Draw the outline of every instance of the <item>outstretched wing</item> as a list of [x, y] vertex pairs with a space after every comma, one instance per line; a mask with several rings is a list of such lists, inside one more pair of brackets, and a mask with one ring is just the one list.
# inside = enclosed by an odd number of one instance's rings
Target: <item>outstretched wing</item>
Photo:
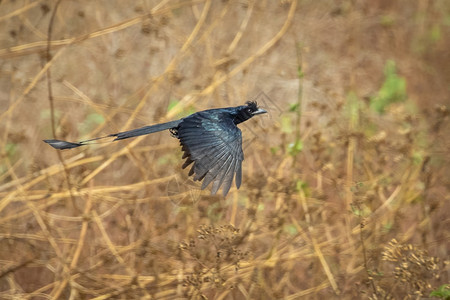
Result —
[[240, 129], [234, 124], [232, 119], [218, 115], [210, 115], [200, 112], [183, 119], [178, 128], [177, 134], [184, 152], [183, 158], [187, 158], [182, 168], [185, 168], [192, 163], [194, 163], [188, 175], [194, 175], [194, 180], [203, 180], [202, 189], [206, 188], [212, 182], [212, 188], [211, 193], [216, 194], [220, 187], [223, 186], [223, 195], [226, 196], [231, 186], [234, 176], [237, 188], [240, 188], [242, 177], [242, 162], [244, 158], [242, 148], [242, 134]]

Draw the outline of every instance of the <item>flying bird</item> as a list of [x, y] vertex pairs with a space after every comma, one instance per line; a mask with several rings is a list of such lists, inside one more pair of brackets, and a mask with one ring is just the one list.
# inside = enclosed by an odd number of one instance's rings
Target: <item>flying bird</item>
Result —
[[204, 189], [212, 182], [211, 194], [216, 194], [222, 185], [222, 196], [226, 196], [230, 189], [234, 177], [236, 186], [239, 190], [242, 180], [242, 162], [244, 158], [242, 147], [242, 133], [237, 125], [248, 120], [256, 115], [267, 113], [267, 111], [258, 107], [257, 102], [251, 101], [241, 106], [205, 110], [194, 113], [184, 118], [177, 120], [149, 126], [78, 142], [69, 142], [61, 140], [50, 139], [44, 141], [56, 149], [63, 150], [88, 145], [97, 140], [114, 137], [115, 141], [153, 133], [169, 129], [173, 136], [179, 139], [185, 161], [182, 167], [183, 169], [192, 164], [189, 174], [196, 181], [203, 181], [200, 189]]

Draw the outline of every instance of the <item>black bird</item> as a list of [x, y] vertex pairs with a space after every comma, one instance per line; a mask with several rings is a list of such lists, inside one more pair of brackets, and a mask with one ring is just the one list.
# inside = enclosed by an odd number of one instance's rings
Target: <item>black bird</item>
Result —
[[215, 194], [223, 184], [223, 195], [226, 196], [231, 186], [234, 177], [237, 188], [241, 186], [242, 176], [242, 162], [244, 158], [242, 147], [242, 132], [236, 125], [246, 121], [256, 115], [268, 112], [258, 107], [257, 102], [248, 102], [243, 106], [213, 109], [197, 112], [179, 120], [149, 126], [74, 143], [60, 140], [43, 140], [54, 148], [61, 150], [87, 145], [93, 141], [110, 137], [115, 137], [114, 141], [153, 133], [169, 129], [173, 136], [179, 139], [184, 153], [182, 158], [186, 160], [183, 165], [183, 169], [193, 163], [192, 167], [189, 172], [189, 176], [193, 175], [193, 181], [203, 181], [201, 189], [205, 188], [212, 182], [211, 194]]

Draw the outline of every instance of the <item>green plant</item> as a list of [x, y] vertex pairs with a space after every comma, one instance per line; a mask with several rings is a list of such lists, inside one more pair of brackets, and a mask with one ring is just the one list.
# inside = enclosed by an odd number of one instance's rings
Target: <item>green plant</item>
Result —
[[406, 80], [402, 77], [397, 74], [395, 61], [389, 59], [386, 63], [384, 70], [385, 79], [377, 95], [371, 99], [371, 103], [370, 105], [372, 109], [379, 113], [384, 113], [386, 108], [390, 105], [397, 102], [402, 102], [407, 98], [406, 87]]
[[430, 293], [430, 297], [436, 297], [447, 300], [450, 299], [450, 284], [445, 284], [443, 285], [442, 285], [438, 288]]

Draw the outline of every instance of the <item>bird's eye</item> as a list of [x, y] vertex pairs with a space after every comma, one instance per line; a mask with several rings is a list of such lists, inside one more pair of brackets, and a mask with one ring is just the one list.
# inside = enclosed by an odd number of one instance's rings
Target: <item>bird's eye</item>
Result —
[[251, 108], [247, 108], [247, 112], [250, 113], [252, 113], [252, 109]]

